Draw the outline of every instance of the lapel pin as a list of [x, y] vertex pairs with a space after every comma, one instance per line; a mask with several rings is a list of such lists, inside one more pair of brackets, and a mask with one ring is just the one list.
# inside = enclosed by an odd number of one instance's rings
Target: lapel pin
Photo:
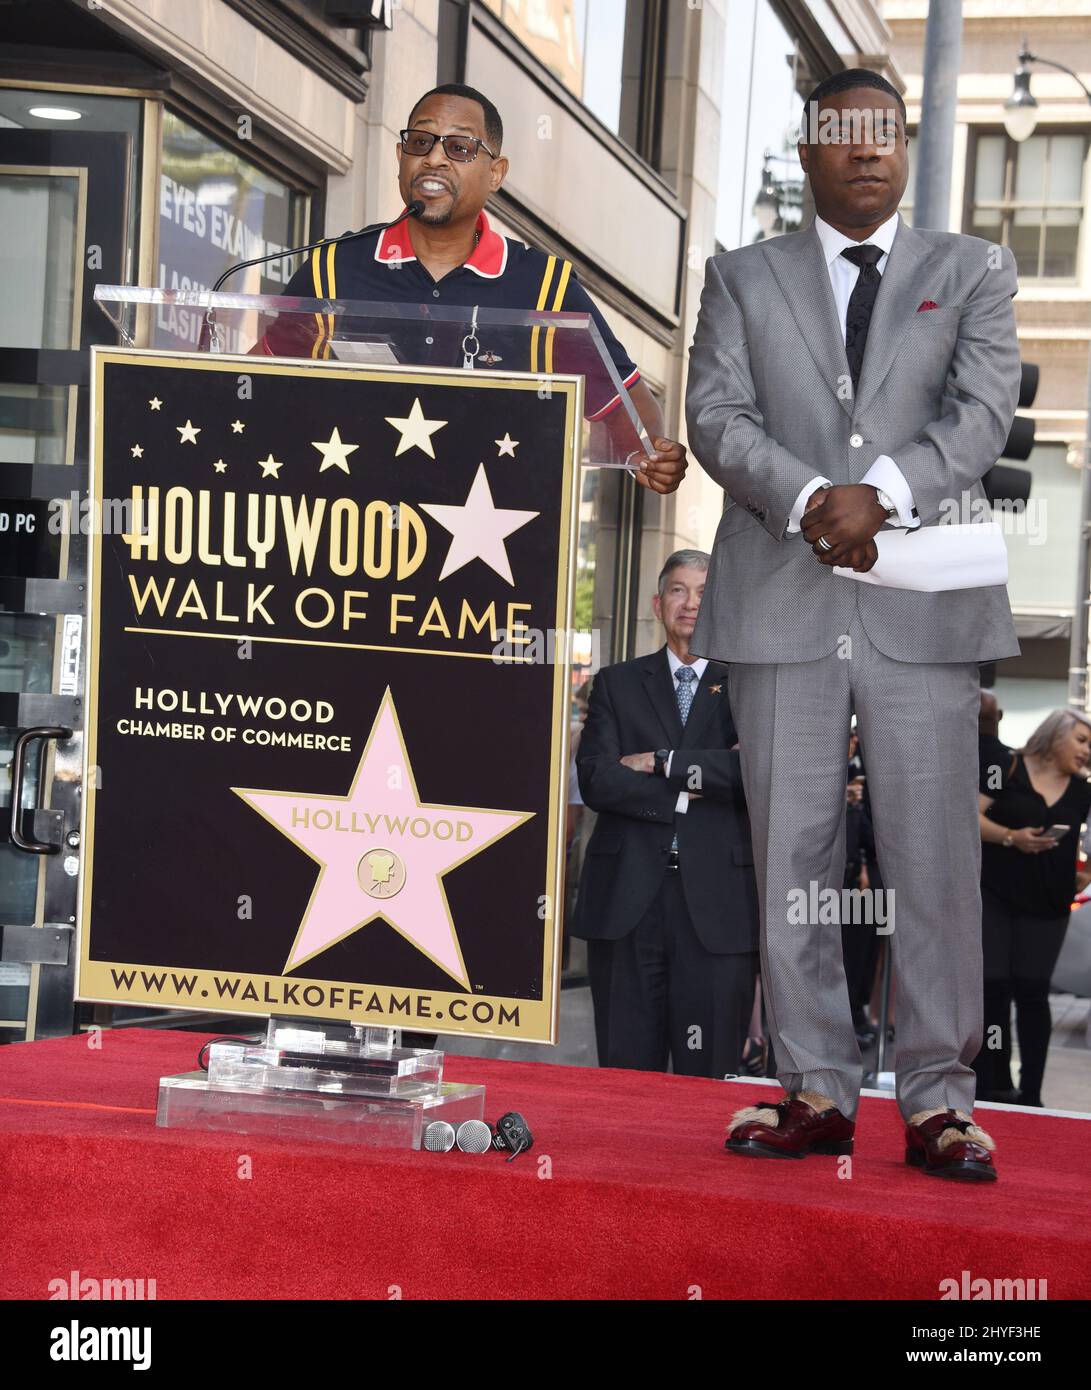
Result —
[[719, 694], [722, 690], [722, 684], [713, 684], [708, 687], [708, 692], [712, 694]]

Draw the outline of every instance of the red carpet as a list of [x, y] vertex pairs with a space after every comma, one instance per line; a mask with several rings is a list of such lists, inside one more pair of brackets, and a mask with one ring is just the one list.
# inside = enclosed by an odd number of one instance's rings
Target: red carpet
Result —
[[[998, 1143], [1000, 1182], [983, 1188], [929, 1180], [902, 1165], [901, 1126], [893, 1102], [864, 1100], [851, 1178], [838, 1178], [838, 1160], [762, 1161], [732, 1157], [721, 1150], [725, 1117], [756, 1095], [750, 1086], [636, 1073], [450, 1058], [449, 1079], [486, 1082], [488, 1119], [512, 1107], [525, 1113], [535, 1135], [535, 1149], [509, 1165], [501, 1157], [369, 1150], [156, 1130], [154, 1120], [158, 1076], [192, 1070], [201, 1037], [175, 1032], [125, 1031], [102, 1034], [100, 1051], [78, 1038], [0, 1047], [0, 1297], [44, 1299], [56, 1277], [155, 1278], [158, 1298], [333, 1298], [447, 1297], [582, 1298], [736, 1298], [938, 1298], [940, 1281], [949, 1277], [1046, 1279], [1050, 1301], [1091, 1296], [1091, 1123], [1026, 1113], [981, 1112]], [[240, 1153], [251, 1156], [252, 1178], [238, 1177]]]

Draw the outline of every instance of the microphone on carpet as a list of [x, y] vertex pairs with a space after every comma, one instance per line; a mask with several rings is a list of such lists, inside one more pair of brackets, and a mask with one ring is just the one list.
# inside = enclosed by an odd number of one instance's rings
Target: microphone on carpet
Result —
[[472, 1119], [460, 1124], [456, 1133], [456, 1142], [461, 1152], [477, 1154], [487, 1152], [492, 1146], [492, 1132], [490, 1126], [482, 1120]]
[[429, 1152], [447, 1152], [453, 1148], [456, 1138], [454, 1129], [447, 1121], [433, 1121], [426, 1126], [423, 1134], [422, 1147]]
[[[238, 270], [301, 254], [324, 246], [359, 238], [389, 229], [398, 225], [409, 217], [418, 217], [424, 209], [424, 202], [416, 198], [393, 220], [369, 225], [360, 230], [322, 239], [308, 244], [237, 262], [228, 268], [216, 281], [212, 287], [211, 293], [216, 293], [228, 278]], [[216, 325], [215, 312], [211, 307], [207, 310], [198, 343], [198, 351], [208, 352]]]

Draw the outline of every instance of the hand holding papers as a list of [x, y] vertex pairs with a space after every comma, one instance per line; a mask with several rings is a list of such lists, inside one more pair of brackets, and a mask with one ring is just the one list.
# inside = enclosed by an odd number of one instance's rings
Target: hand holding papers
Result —
[[996, 522], [922, 527], [912, 531], [883, 530], [874, 538], [880, 556], [873, 568], [865, 574], [835, 565], [834, 574], [870, 584], [893, 588], [930, 592], [998, 586], [1006, 584], [1008, 575], [1007, 553], [1000, 527]]

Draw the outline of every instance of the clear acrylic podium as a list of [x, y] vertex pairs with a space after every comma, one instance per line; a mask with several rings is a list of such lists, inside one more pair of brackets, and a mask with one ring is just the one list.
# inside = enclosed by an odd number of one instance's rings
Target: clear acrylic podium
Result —
[[[534, 376], [546, 390], [551, 376], [585, 377], [585, 417], [581, 461], [585, 467], [632, 467], [653, 450], [646, 431], [590, 314], [500, 310], [429, 303], [405, 304], [98, 286], [94, 297], [127, 348], [166, 352], [152, 347], [157, 321], [204, 351], [291, 361], [301, 370], [340, 361], [359, 367], [460, 370], [501, 378]], [[272, 1018], [264, 1035], [249, 1042], [216, 1042], [209, 1047], [208, 1070], [161, 1078], [156, 1123], [165, 1127], [420, 1149], [427, 1124], [441, 1119], [456, 1128], [465, 1120], [484, 1118], [484, 1087], [444, 1081], [442, 1052], [402, 1047], [397, 1030], [317, 1020]]]
[[239, 356], [258, 355], [310, 363], [344, 361], [359, 365], [453, 368], [499, 376], [534, 376], [546, 384], [552, 375], [584, 376], [585, 414], [581, 463], [586, 467], [625, 467], [631, 469], [654, 450], [646, 430], [591, 315], [580, 313], [491, 309], [431, 302], [395, 303], [153, 289], [124, 286], [96, 286], [94, 297], [126, 347], [146, 347], [153, 342], [156, 323], [167, 324], [199, 350]]

